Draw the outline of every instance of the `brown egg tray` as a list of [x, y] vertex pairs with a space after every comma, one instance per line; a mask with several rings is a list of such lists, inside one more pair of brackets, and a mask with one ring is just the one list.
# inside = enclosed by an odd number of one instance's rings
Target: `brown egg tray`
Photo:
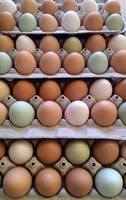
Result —
[[[90, 193], [87, 195], [81, 198], [77, 198], [73, 196], [66, 190], [64, 182], [65, 177], [68, 172], [72, 169], [78, 167], [85, 169], [91, 174], [92, 178], [94, 178], [96, 173], [101, 169], [105, 167], [108, 167], [114, 169], [119, 172], [122, 177], [123, 179], [123, 177], [126, 172], [126, 161], [123, 157], [119, 156], [115, 162], [110, 165], [104, 166], [99, 163], [92, 155], [91, 148], [92, 150], [93, 143], [97, 140], [82, 139], [89, 145], [90, 149], [90, 155], [87, 161], [80, 165], [76, 165], [76, 166], [70, 163], [66, 158], [63, 150], [61, 156], [59, 160], [55, 163], [51, 165], [45, 165], [37, 159], [36, 152], [34, 152], [32, 157], [29, 161], [22, 165], [25, 168], [30, 172], [33, 178], [33, 185], [27, 195], [21, 198], [17, 198], [17, 199], [26, 200], [32, 199], [36, 200], [45, 199], [52, 199], [56, 200], [67, 199], [82, 199], [86, 200], [91, 199], [91, 198], [100, 200], [101, 199], [117, 199], [121, 200], [125, 199], [126, 191], [125, 187], [124, 189], [123, 187], [121, 192], [118, 196], [111, 198], [106, 198], [99, 194], [94, 185]], [[34, 186], [34, 179], [36, 175], [38, 172], [46, 167], [50, 167], [56, 169], [60, 174], [62, 178], [62, 183], [63, 183], [61, 188], [57, 195], [50, 197], [45, 197], [39, 194], [36, 190]], [[6, 154], [0, 161], [0, 170], [3, 177], [3, 178], [7, 171], [11, 170], [10, 169], [21, 165], [15, 165], [17, 164], [13, 163], [9, 157], [7, 151]], [[0, 200], [5, 200], [3, 199], [9, 200], [13, 199], [6, 194], [3, 187], [1, 187], [0, 190]], [[66, 144], [69, 141], [66, 139], [58, 139], [62, 147], [62, 150], [64, 149]], [[32, 144], [35, 150], [37, 145], [40, 140], [34, 139], [29, 139], [29, 140]], [[8, 149], [12, 141], [13, 140], [4, 140], [5, 143]], [[123, 144], [123, 141], [117, 140], [119, 147]]]

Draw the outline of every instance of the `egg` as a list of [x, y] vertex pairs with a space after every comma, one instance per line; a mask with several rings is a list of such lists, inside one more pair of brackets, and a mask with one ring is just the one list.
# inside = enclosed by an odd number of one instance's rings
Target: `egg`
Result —
[[[100, 13], [98, 12], [92, 12], [88, 14], [87, 14], [82, 23], [83, 26], [88, 30], [94, 31], [99, 30], [101, 30], [103, 26], [103, 19]], [[97, 20], [97, 24], [96, 22]]]
[[1, 103], [4, 99], [5, 98], [11, 94], [11, 91], [9, 86], [7, 82], [3, 80], [0, 80], [0, 101]]
[[79, 38], [78, 38], [75, 36], [71, 36], [66, 39], [65, 40], [63, 43], [63, 48], [66, 52], [67, 51], [68, 54], [74, 52], [78, 52], [78, 53], [82, 50], [83, 46], [82, 48], [82, 43]]
[[126, 78], [122, 79], [116, 83], [113, 90], [114, 90], [114, 94], [116, 94], [123, 99], [124, 103], [126, 100], [126, 96], [125, 92], [126, 84], [126, 79], [124, 79]]
[[36, 1], [34, 0], [21, 0], [20, 4], [19, 5], [19, 10], [22, 14], [27, 13], [31, 13], [31, 14], [35, 13], [38, 9], [38, 5]]
[[123, 29], [124, 25], [123, 19], [121, 15], [119, 14], [115, 14], [117, 13], [113, 14], [112, 14], [106, 19], [105, 24], [109, 30], [120, 30], [121, 31]]
[[[96, 101], [105, 100], [109, 99], [111, 97], [113, 90], [112, 85], [110, 81], [104, 78], [100, 78], [102, 79], [97, 79], [94, 81], [93, 82], [89, 87], [89, 94], [93, 97], [94, 97]], [[104, 87], [105, 89], [105, 90], [103, 89]]]
[[37, 144], [36, 153], [37, 157], [40, 161], [41, 162], [46, 165], [50, 165], [55, 163], [60, 159], [62, 152], [62, 148], [60, 142], [58, 140], [50, 139], [45, 139], [41, 141], [40, 141], [38, 145]]
[[92, 72], [96, 74], [101, 74], [106, 72], [108, 68], [108, 59], [106, 55], [104, 55], [106, 54], [100, 51], [98, 51], [93, 53], [92, 53], [88, 59], [87, 62], [87, 66], [90, 70]]
[[98, 12], [99, 8], [98, 9], [98, 5], [95, 0], [85, 0], [82, 2], [81, 9], [82, 10], [86, 13], [97, 12]]
[[117, 142], [118, 141], [107, 139], [103, 139], [95, 141], [92, 148], [92, 152], [94, 157], [97, 161], [103, 165], [110, 165], [115, 162], [118, 158], [119, 154], [119, 146]]
[[0, 35], [0, 52], [10, 53], [8, 52], [11, 51], [14, 47], [15, 45], [13, 40], [10, 36], [4, 35]]
[[23, 13], [19, 19], [18, 26], [18, 27], [21, 32], [24, 32], [22, 31], [26, 32], [30, 32], [34, 31], [37, 26], [37, 22], [36, 19], [33, 14], [29, 13], [24, 13], [24, 15]]
[[2, 159], [6, 154], [6, 145], [4, 141], [5, 140], [0, 139], [0, 159]]
[[60, 174], [59, 173], [59, 172], [52, 168], [46, 168], [41, 170], [40, 170], [36, 176], [35, 179], [35, 187], [38, 193], [43, 196], [46, 197], [51, 197], [55, 195], [60, 191], [62, 184], [62, 179]]
[[126, 141], [124, 141], [120, 147], [120, 156], [124, 158], [125, 160], [126, 158]]
[[88, 87], [85, 81], [81, 80], [72, 80], [74, 81], [69, 81], [71, 82], [67, 83], [64, 89], [64, 93], [63, 91], [64, 94], [70, 101], [81, 100], [87, 95], [88, 91]]
[[0, 52], [0, 75], [2, 75], [7, 74], [12, 67], [13, 67], [13, 63], [11, 57], [5, 52]]
[[79, 30], [81, 24], [80, 19], [78, 15], [75, 11], [70, 10], [66, 12], [63, 16], [61, 20], [61, 27], [62, 27], [64, 31], [70, 32], [74, 32], [78, 31], [78, 28]]
[[33, 147], [31, 143], [28, 140], [22, 139], [18, 140], [14, 140], [10, 145], [8, 149], [8, 153], [9, 157], [13, 163], [18, 164], [16, 165], [21, 165], [26, 163], [27, 162], [32, 158], [33, 154]]
[[76, 197], [80, 197], [80, 198], [85, 196], [89, 194], [89, 193], [92, 189], [93, 185], [93, 182], [92, 177], [88, 171], [82, 168], [81, 168], [78, 167], [73, 169], [68, 172], [65, 178], [65, 185], [66, 189], [72, 196]]
[[39, 49], [45, 53], [49, 51], [57, 52], [60, 48], [60, 44], [58, 40], [55, 36], [51, 35], [45, 35], [45, 36], [41, 38], [39, 45]]
[[41, 4], [39, 8], [42, 13], [44, 13], [54, 15], [58, 10], [58, 6], [55, 1], [49, 0], [44, 0]]
[[65, 119], [70, 125], [75, 126], [80, 126], [84, 125], [87, 121], [89, 117], [89, 109], [87, 105], [83, 101], [77, 100], [75, 101], [70, 103], [66, 108], [64, 114]]
[[10, 106], [9, 111], [9, 118], [13, 125], [15, 125], [17, 127], [22, 128], [20, 127], [25, 127], [29, 125], [30, 125], [33, 120], [35, 116], [35, 112], [33, 108], [28, 102], [22, 101], [17, 101], [15, 102]]
[[93, 107], [91, 109], [91, 117], [97, 125], [101, 126], [102, 127], [107, 127], [113, 125], [114, 121], [115, 122], [117, 118], [117, 109], [116, 107], [111, 101], [107, 100], [102, 100], [93, 105]]
[[104, 168], [100, 170], [99, 170], [96, 175], [94, 179], [94, 183], [97, 190], [102, 196], [109, 198], [115, 197], [122, 191], [123, 185], [123, 181], [122, 177], [119, 172], [114, 169], [110, 168]]
[[61, 7], [61, 9], [64, 13], [70, 10], [77, 12], [78, 12], [79, 8], [77, 2], [74, 0], [63, 0]]
[[10, 13], [6, 11], [2, 11], [1, 13], [0, 11], [0, 31], [12, 31], [13, 29], [16, 25], [16, 21], [12, 14], [10, 14]]
[[74, 165], [80, 165], [87, 161], [90, 155], [90, 149], [88, 143], [83, 140], [77, 139], [79, 140], [72, 140], [68, 141], [68, 142], [65, 147], [65, 156], [68, 161]]
[[61, 66], [61, 62], [60, 58], [57, 53], [53, 52], [54, 51], [51, 51], [47, 52], [40, 58], [39, 65], [40, 70], [45, 74], [49, 75], [53, 75], [55, 74], [60, 70]]
[[40, 16], [39, 21], [39, 27], [40, 27], [42, 31], [47, 32], [55, 32], [56, 31], [58, 27], [58, 23], [54, 16], [53, 16], [50, 14], [44, 14]]
[[61, 108], [56, 102], [52, 101], [48, 100], [50, 101], [46, 101], [40, 104], [40, 106], [38, 107], [36, 115], [37, 115], [37, 118], [42, 125], [49, 127], [55, 126], [56, 125], [61, 121], [62, 117], [62, 110]]
[[5, 11], [10, 12], [8, 13], [13, 14], [17, 9], [17, 5], [11, 0], [3, 0], [2, 2], [1, 0], [0, 8], [0, 12]]
[[110, 67], [112, 67], [115, 71], [115, 72], [123, 74], [126, 74], [126, 63], [125, 65], [126, 61], [126, 50], [120, 50], [115, 53], [113, 55], [110, 60]]
[[84, 47], [85, 45], [86, 50], [87, 49], [92, 53], [96, 52], [97, 51], [102, 51], [103, 52], [106, 48], [106, 41], [104, 37], [105, 36], [103, 36], [99, 34], [94, 34], [90, 36], [89, 36], [85, 42]]
[[55, 101], [59, 96], [60, 98], [61, 93], [61, 89], [58, 83], [54, 80], [46, 80], [40, 85], [39, 90], [39, 96], [45, 101], [50, 100]]
[[109, 48], [113, 50], [114, 52], [115, 53], [120, 50], [126, 50], [126, 37], [125, 36], [121, 34], [118, 34], [114, 36], [108, 41], [107, 46], [107, 48]]
[[6, 194], [11, 197], [14, 198], [19, 198], [23, 197], [30, 191], [32, 184], [32, 177], [28, 170], [23, 167], [19, 166], [18, 167], [10, 168], [12, 169], [8, 170], [3, 179], [3, 188]]
[[3, 125], [4, 121], [8, 118], [8, 110], [4, 104], [0, 102], [0, 114], [1, 112], [0, 117], [0, 126]]
[[34, 56], [30, 53], [24, 50], [19, 52], [18, 52], [14, 60], [14, 66], [18, 73], [23, 75], [27, 75], [33, 73], [37, 66], [36, 60], [35, 60]]
[[124, 182], [123, 186], [126, 190], [126, 174], [124, 174], [123, 178], [123, 182]]
[[18, 80], [13, 86], [12, 91], [13, 97], [17, 100], [28, 101], [26, 102], [30, 101], [30, 97], [31, 98], [37, 94], [37, 91], [35, 86], [31, 81], [27, 80]]
[[85, 67], [85, 60], [84, 58], [80, 53], [76, 52], [71, 52], [73, 53], [69, 53], [65, 58], [63, 62], [63, 67], [66, 71], [68, 73], [74, 75], [81, 73], [84, 69]]
[[120, 3], [116, 0], [109, 0], [103, 4], [102, 9], [103, 9], [108, 12], [109, 15], [111, 15], [115, 13], [116, 13], [120, 14], [121, 12], [121, 8]]
[[35, 51], [36, 47], [35, 43], [34, 42], [29, 36], [25, 35], [22, 35], [18, 36], [15, 43], [17, 51], [24, 51], [22, 50], [27, 51], [30, 53], [33, 53]]
[[125, 102], [121, 104], [118, 109], [118, 118], [122, 121], [125, 126], [126, 124], [126, 102]]

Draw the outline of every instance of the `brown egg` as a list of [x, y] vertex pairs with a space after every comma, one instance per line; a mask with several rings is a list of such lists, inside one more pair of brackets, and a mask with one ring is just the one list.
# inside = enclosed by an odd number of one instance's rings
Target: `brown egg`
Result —
[[89, 36], [90, 37], [86, 40], [85, 44], [85, 48], [87, 49], [92, 53], [96, 52], [97, 51], [102, 51], [103, 52], [106, 48], [106, 41], [104, 37], [102, 35], [98, 34], [96, 34]]
[[56, 102], [52, 101], [46, 101], [42, 103], [41, 103], [37, 110], [37, 118], [41, 124], [45, 126], [50, 127], [54, 126], [58, 124], [62, 118], [62, 110], [61, 108]]
[[18, 81], [14, 84], [14, 85], [12, 89], [12, 93], [14, 98], [19, 101], [19, 100], [23, 101], [27, 101], [27, 103], [30, 99], [31, 98], [36, 95], [37, 92], [36, 89], [35, 85], [30, 81], [28, 80], [20, 80]]
[[74, 75], [81, 73], [85, 67], [85, 61], [83, 57], [80, 53], [76, 52], [71, 52], [73, 53], [68, 54], [65, 58], [63, 62], [63, 67], [66, 71], [68, 73]]
[[88, 91], [88, 87], [86, 83], [84, 81], [80, 80], [74, 80], [72, 81], [66, 85], [66, 87], [64, 89], [64, 94], [71, 102], [77, 100], [81, 100], [87, 95]]
[[26, 75], [33, 73], [37, 66], [36, 60], [35, 60], [34, 56], [30, 53], [24, 50], [25, 51], [22, 51], [18, 52], [15, 58], [14, 63], [15, 68], [19, 74]]
[[8, 117], [8, 110], [4, 104], [0, 102], [0, 127]]
[[58, 83], [54, 80], [48, 80], [44, 81], [40, 86], [39, 91], [39, 96], [45, 101], [50, 100], [55, 101], [61, 94], [61, 89]]
[[119, 155], [119, 146], [117, 142], [118, 141], [108, 139], [104, 140], [106, 139], [100, 139], [102, 140], [98, 140], [93, 144], [92, 151], [93, 155], [97, 161], [103, 165], [109, 165], [115, 162], [117, 159]]
[[32, 184], [32, 177], [28, 170], [23, 167], [19, 167], [21, 166], [17, 167], [14, 167], [12, 168], [8, 171], [7, 172], [4, 177], [3, 182], [3, 188], [6, 194], [13, 198], [20, 198], [24, 196], [28, 193], [31, 188]]
[[39, 27], [40, 27], [42, 31], [47, 32], [52, 32], [56, 31], [58, 27], [58, 23], [54, 16], [53, 16], [50, 14], [44, 14], [40, 16], [39, 21]]
[[117, 73], [126, 74], [126, 50], [120, 50], [115, 53], [114, 54], [111, 59], [110, 62], [110, 67], [112, 67]]
[[40, 41], [39, 45], [39, 49], [45, 53], [49, 51], [57, 52], [60, 48], [60, 44], [58, 40], [55, 36], [51, 35], [47, 35], [43, 37]]
[[67, 190], [72, 196], [79, 197], [83, 197], [87, 195], [92, 189], [93, 184], [93, 180], [89, 172], [86, 170], [82, 168], [75, 168], [71, 170], [67, 173], [65, 180], [65, 186]]
[[14, 48], [14, 42], [10, 36], [4, 35], [0, 35], [0, 52], [4, 52], [8, 53], [10, 51]]
[[103, 9], [107, 11], [109, 15], [116, 13], [120, 14], [121, 12], [121, 8], [120, 3], [116, 0], [108, 0], [105, 4], [104, 2], [102, 9]]
[[55, 1], [51, 0], [44, 0], [40, 6], [39, 8], [43, 14], [44, 13], [45, 13], [53, 15], [58, 11], [58, 6]]
[[126, 87], [126, 79], [124, 79], [126, 78], [122, 79], [118, 82], [115, 84], [114, 89], [114, 94], [116, 94], [122, 98], [125, 103], [126, 99], [126, 95], [125, 91]]
[[35, 179], [35, 187], [39, 194], [45, 197], [51, 197], [57, 194], [61, 188], [62, 184], [62, 179], [60, 174], [55, 169], [51, 168], [46, 168], [41, 170], [40, 170], [36, 176]]
[[60, 158], [62, 153], [62, 149], [61, 144], [57, 141], [59, 140], [50, 139], [47, 139], [40, 141], [38, 145], [36, 150], [36, 154], [38, 158], [40, 161], [41, 162], [46, 165], [50, 165], [56, 163]]
[[39, 67], [42, 72], [48, 75], [53, 75], [57, 73], [61, 67], [61, 62], [60, 58], [57, 53], [49, 51], [50, 52], [46, 52], [41, 58], [39, 62]]
[[72, 11], [78, 12], [79, 8], [77, 2], [74, 0], [65, 0], [62, 2], [61, 9], [64, 13], [70, 10], [74, 10]]
[[9, 12], [5, 11], [1, 11], [3, 12], [0, 12], [0, 31], [12, 31], [13, 29], [16, 25], [16, 21], [14, 17], [13, 18], [13, 14], [12, 16]]
[[107, 127], [110, 126], [116, 121], [117, 117], [117, 109], [116, 107], [111, 101], [107, 100], [102, 100], [100, 101], [95, 104], [94, 105], [91, 110], [91, 117], [95, 122], [98, 125], [103, 127]]
[[4, 99], [5, 98], [11, 94], [11, 91], [8, 83], [3, 80], [0, 80], [0, 101], [1, 103]]
[[2, 140], [0, 140], [0, 158], [1, 160], [3, 156], [4, 157], [6, 153], [6, 146], [4, 141]]
[[124, 141], [120, 147], [120, 156], [124, 158], [125, 160], [126, 158], [126, 141]]
[[103, 19], [100, 13], [98, 12], [92, 12], [88, 14], [87, 14], [82, 23], [83, 26], [88, 30], [94, 30], [92, 31], [100, 30], [102, 28], [103, 24]]
[[34, 0], [21, 0], [19, 7], [19, 10], [22, 14], [27, 13], [31, 13], [31, 14], [35, 13], [38, 9], [38, 5], [36, 1]]

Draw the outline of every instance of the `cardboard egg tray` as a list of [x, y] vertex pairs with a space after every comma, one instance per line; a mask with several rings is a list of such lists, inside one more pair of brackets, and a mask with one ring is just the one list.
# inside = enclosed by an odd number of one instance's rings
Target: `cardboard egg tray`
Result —
[[[79, 198], [77, 198], [71, 195], [66, 189], [64, 181], [65, 179], [66, 174], [72, 169], [77, 168], [75, 167], [80, 167], [86, 170], [91, 174], [92, 178], [94, 178], [97, 172], [101, 169], [105, 167], [108, 167], [114, 169], [119, 172], [123, 179], [123, 177], [126, 171], [126, 161], [123, 157], [119, 156], [116, 161], [115, 161], [110, 165], [104, 166], [99, 163], [93, 156], [91, 152], [89, 158], [83, 164], [76, 166], [78, 165], [71, 164], [66, 158], [63, 149], [65, 149], [65, 147], [68, 141], [67, 139], [58, 139], [62, 147], [62, 154], [59, 160], [55, 163], [51, 165], [44, 165], [37, 157], [35, 152], [33, 154], [32, 158], [29, 161], [22, 165], [25, 168], [30, 172], [33, 178], [33, 182], [32, 187], [26, 196], [16, 199], [24, 200], [35, 199], [33, 200], [47, 199], [45, 200], [50, 199], [54, 200], [59, 199], [57, 200], [66, 199], [80, 199], [84, 200], [93, 199], [99, 199], [97, 200], [104, 199], [121, 199], [121, 200], [125, 199], [126, 191], [125, 187], [124, 189], [123, 187], [121, 192], [118, 196], [111, 198], [107, 198], [103, 197], [96, 189], [94, 184], [89, 194], [83, 197]], [[62, 178], [62, 186], [60, 190], [57, 195], [50, 197], [45, 197], [39, 194], [36, 189], [34, 185], [34, 179], [38, 172], [46, 167], [50, 167], [58, 171], [60, 174]], [[3, 177], [3, 178], [7, 171], [11, 170], [10, 169], [20, 165], [15, 164], [9, 157], [8, 152], [6, 152], [6, 154], [0, 161], [0, 170]], [[14, 199], [13, 198], [7, 195], [2, 186], [0, 189], [0, 199], [3, 200], [5, 199], [8, 200]], [[29, 139], [33, 146], [34, 150], [36, 149], [37, 145], [40, 140], [36, 139]], [[91, 150], [95, 140], [91, 140], [85, 139], [87, 140], [81, 139], [83, 140], [87, 143]], [[8, 148], [10, 147], [9, 146], [13, 140], [8, 139], [10, 140], [5, 139], [4, 141], [7, 147]], [[123, 144], [123, 141], [117, 140], [119, 147]]]

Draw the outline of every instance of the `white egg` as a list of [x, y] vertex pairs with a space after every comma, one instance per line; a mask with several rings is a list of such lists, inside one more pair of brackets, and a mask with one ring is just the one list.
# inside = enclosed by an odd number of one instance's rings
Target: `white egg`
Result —
[[104, 168], [97, 172], [97, 173], [94, 180], [95, 184], [95, 187], [99, 193], [105, 197], [114, 197], [118, 195], [121, 191], [123, 187], [123, 181], [122, 177], [119, 173], [119, 172], [114, 169], [110, 168]]
[[87, 105], [83, 101], [77, 100], [75, 101], [74, 101], [67, 106], [65, 110], [64, 116], [66, 121], [70, 124], [74, 126], [81, 126], [86, 123], [89, 117], [89, 109]]
[[80, 19], [78, 15], [75, 11], [69, 10], [71, 11], [67, 11], [63, 16], [61, 20], [61, 26], [65, 31], [70, 32], [74, 32], [78, 31], [79, 27], [80, 29], [81, 22], [80, 24]]
[[93, 12], [98, 12], [99, 10], [98, 5], [95, 0], [85, 0], [82, 2], [81, 9], [82, 10], [86, 12], [84, 13], [88, 13], [86, 14]]
[[35, 43], [34, 42], [29, 36], [25, 35], [21, 35], [17, 37], [19, 38], [16, 39], [16, 47], [17, 51], [21, 51], [24, 50], [29, 52], [32, 53], [35, 51], [36, 47]]
[[6, 11], [12, 14], [17, 10], [17, 7], [15, 3], [13, 2], [15, 1], [9, 0], [3, 0], [2, 2], [1, 0], [0, 7], [0, 12], [5, 11]]

